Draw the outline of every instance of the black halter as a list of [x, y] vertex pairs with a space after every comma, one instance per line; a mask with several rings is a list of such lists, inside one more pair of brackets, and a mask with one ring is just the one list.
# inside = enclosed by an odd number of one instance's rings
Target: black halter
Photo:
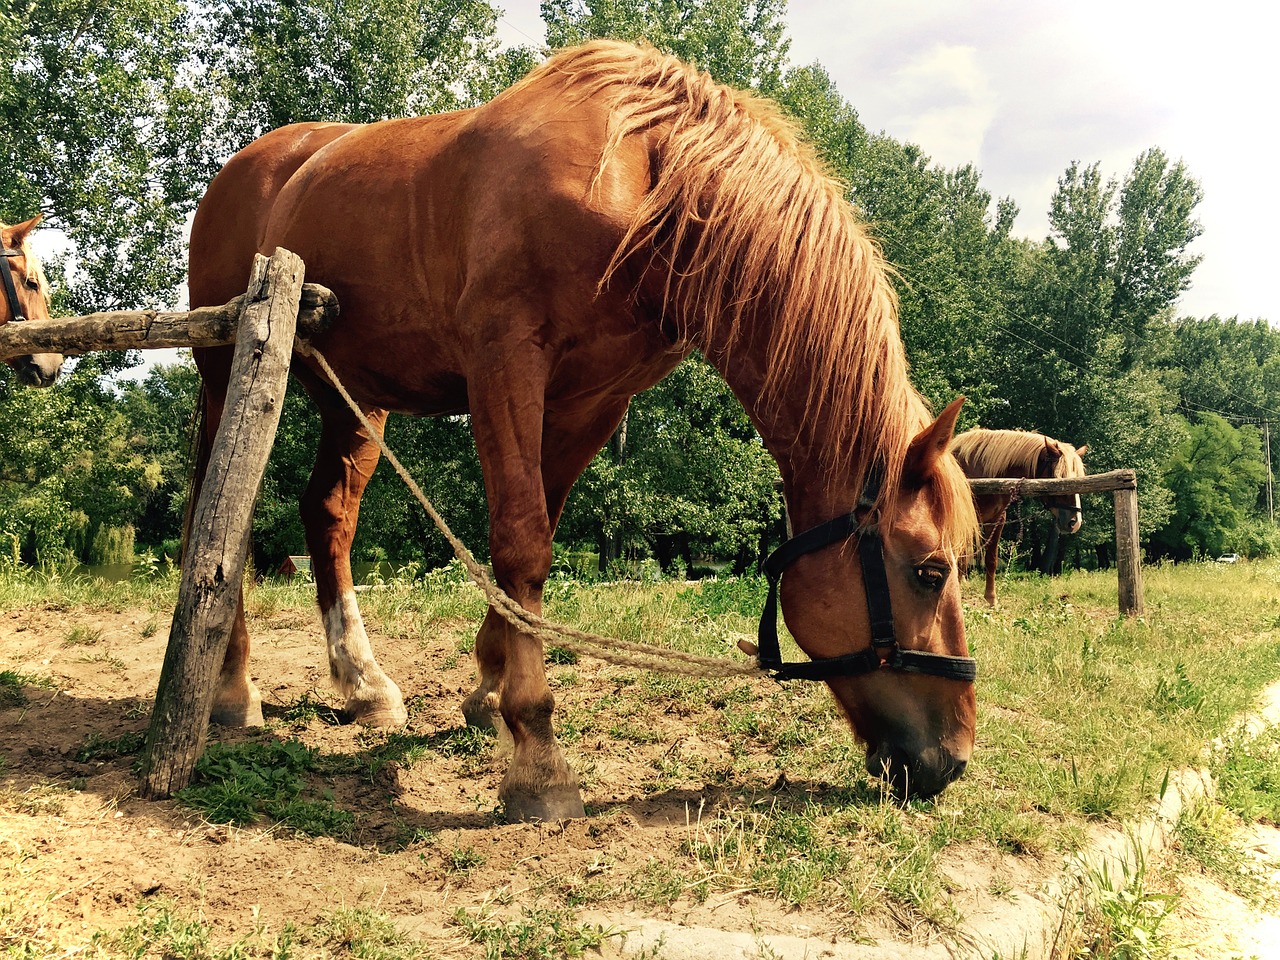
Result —
[[[792, 679], [821, 680], [866, 674], [882, 669], [891, 669], [969, 682], [976, 680], [976, 661], [971, 658], [900, 649], [895, 638], [891, 603], [882, 543], [873, 523], [863, 523], [859, 518], [859, 511], [872, 511], [879, 488], [879, 477], [873, 477], [866, 484], [857, 508], [852, 512], [834, 518], [799, 534], [784, 543], [768, 557], [763, 566], [769, 589], [758, 632], [758, 663], [779, 681]], [[857, 537], [859, 558], [871, 625], [871, 647], [853, 654], [805, 662], [784, 663], [781, 658], [777, 631], [778, 593], [782, 572], [798, 558], [851, 537]]]
[[26, 317], [22, 314], [12, 273], [12, 266], [10, 262], [10, 258], [23, 255], [21, 250], [3, 248], [3, 267], [0, 271], [0, 281], [3, 285], [6, 299], [12, 321], [17, 322], [25, 321]]

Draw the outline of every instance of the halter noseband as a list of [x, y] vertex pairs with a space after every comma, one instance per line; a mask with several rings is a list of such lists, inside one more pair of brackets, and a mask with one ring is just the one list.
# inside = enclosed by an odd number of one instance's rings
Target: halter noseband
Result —
[[3, 285], [7, 304], [13, 322], [21, 322], [28, 319], [22, 314], [12, 273], [13, 269], [9, 259], [23, 255], [22, 250], [3, 248], [3, 269], [0, 269], [0, 281]]
[[[865, 485], [857, 508], [801, 533], [785, 542], [767, 558], [763, 566], [769, 589], [758, 632], [758, 663], [779, 681], [793, 679], [820, 680], [868, 674], [883, 668], [969, 682], [976, 680], [976, 661], [971, 658], [900, 649], [895, 636], [890, 596], [881, 540], [874, 524], [861, 522], [858, 511], [873, 510], [880, 483], [878, 475], [873, 475]], [[778, 595], [782, 572], [798, 558], [850, 537], [858, 538], [858, 552], [871, 626], [871, 646], [857, 653], [805, 662], [782, 662], [777, 631]]]

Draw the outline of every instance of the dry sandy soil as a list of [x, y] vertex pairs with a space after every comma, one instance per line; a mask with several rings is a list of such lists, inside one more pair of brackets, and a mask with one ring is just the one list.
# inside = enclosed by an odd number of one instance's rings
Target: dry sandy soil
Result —
[[[728, 745], [700, 741], [678, 710], [642, 719], [660, 733], [652, 746], [582, 739], [568, 752], [576, 770], [591, 770], [583, 794], [592, 816], [563, 825], [505, 825], [495, 819], [494, 804], [503, 764], [489, 757], [432, 757], [405, 764], [390, 762], [372, 776], [343, 775], [328, 782], [335, 804], [358, 814], [351, 842], [290, 836], [279, 830], [211, 825], [177, 803], [138, 800], [130, 757], [80, 760], [85, 743], [145, 729], [168, 631], [168, 618], [143, 611], [75, 613], [44, 608], [0, 612], [0, 669], [53, 678], [55, 688], [29, 687], [26, 704], [0, 704], [0, 916], [0, 947], [15, 934], [52, 947], [51, 956], [86, 944], [93, 934], [137, 922], [139, 903], [166, 897], [179, 911], [201, 918], [226, 942], [291, 923], [308, 924], [343, 907], [377, 910], [424, 944], [430, 956], [467, 957], [482, 953], [451, 920], [458, 908], [519, 916], [521, 905], [561, 902], [577, 888], [592, 893], [580, 917], [633, 931], [624, 948], [633, 953], [665, 937], [656, 957], [830, 957], [947, 956], [946, 940], [887, 912], [857, 920], [815, 904], [802, 912], [749, 890], [715, 894], [702, 904], [686, 897], [668, 906], [647, 906], [626, 892], [652, 859], [679, 864], [691, 813], [726, 799], [722, 791], [697, 783], [647, 793], [642, 784], [663, 754], [720, 751]], [[1043, 890], [1062, 864], [968, 852], [952, 855], [944, 865], [957, 906], [980, 930], [1012, 932], [1030, 916], [1021, 907], [1036, 904], [1051, 915]], [[270, 722], [307, 694], [332, 703], [318, 630], [312, 618], [286, 611], [255, 625], [255, 666]], [[1191, 877], [1175, 930], [1199, 957], [1280, 956], [1280, 931], [1204, 878]], [[411, 699], [411, 732], [424, 737], [458, 730], [458, 706], [475, 681], [467, 656], [446, 668], [448, 649], [409, 652], [385, 641], [378, 646], [384, 665]], [[327, 754], [356, 754], [370, 745], [369, 733], [315, 717], [288, 732]], [[783, 784], [773, 794], [781, 802], [801, 802], [822, 784]], [[582, 687], [611, 681], [586, 662], [578, 664]], [[1280, 853], [1271, 836], [1259, 833], [1256, 843], [1267, 853]], [[78, 626], [93, 643], [66, 644]], [[995, 876], [1004, 890], [995, 904], [990, 894]], [[214, 730], [218, 738], [234, 740], [249, 734]], [[623, 945], [616, 937], [604, 949], [611, 956]], [[770, 784], [743, 784], [764, 795]]]

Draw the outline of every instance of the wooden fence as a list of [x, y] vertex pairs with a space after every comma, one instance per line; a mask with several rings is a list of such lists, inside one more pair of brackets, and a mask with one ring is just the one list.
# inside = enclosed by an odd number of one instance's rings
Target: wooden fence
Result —
[[304, 264], [296, 254], [278, 248], [271, 257], [256, 256], [246, 293], [226, 305], [182, 313], [124, 312], [0, 325], [0, 359], [32, 353], [82, 354], [93, 350], [236, 344], [223, 417], [212, 445], [206, 476], [195, 504], [190, 534], [184, 553], [177, 605], [142, 759], [141, 794], [162, 799], [186, 786], [204, 749], [217, 676], [225, 656], [247, 556], [252, 512], [281, 415], [296, 332], [303, 339], [325, 328], [337, 314], [337, 299], [326, 288], [303, 284]]
[[1137, 487], [1136, 472], [1129, 468], [1072, 479], [976, 479], [969, 481], [974, 494], [1017, 494], [1025, 498], [1108, 492], [1113, 493], [1115, 515], [1119, 610], [1124, 616], [1141, 616], [1144, 612], [1144, 604], [1138, 522]]

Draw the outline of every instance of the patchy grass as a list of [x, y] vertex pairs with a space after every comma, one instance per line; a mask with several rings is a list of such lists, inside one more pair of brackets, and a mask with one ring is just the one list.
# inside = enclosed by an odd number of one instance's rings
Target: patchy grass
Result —
[[[1000, 586], [1001, 608], [985, 608], [975, 579], [965, 585], [967, 633], [980, 670], [977, 750], [965, 776], [935, 801], [894, 803], [865, 775], [863, 756], [827, 690], [817, 684], [702, 679], [620, 669], [601, 673], [590, 663], [552, 652], [548, 672], [557, 697], [556, 730], [587, 790], [604, 785], [625, 761], [636, 794], [691, 796], [679, 841], [640, 860], [615, 859], [544, 881], [544, 903], [515, 918], [466, 912], [454, 923], [475, 947], [496, 956], [540, 956], [587, 941], [572, 911], [601, 903], [664, 907], [751, 894], [801, 909], [822, 903], [856, 929], [858, 919], [874, 912], [946, 931], [961, 921], [940, 864], [947, 853], [974, 844], [1021, 857], [1055, 859], [1080, 847], [1090, 826], [1133, 818], [1158, 794], [1170, 770], [1199, 763], [1205, 743], [1222, 742], [1211, 762], [1233, 816], [1274, 821], [1280, 816], [1280, 734], [1237, 743], [1231, 723], [1280, 672], [1280, 562], [1158, 566], [1145, 570], [1146, 616], [1118, 618], [1114, 574], [1073, 573], [1057, 579], [1011, 576]], [[495, 738], [447, 722], [415, 727], [415, 692], [409, 689], [411, 721], [402, 732], [360, 732], [347, 752], [320, 752], [292, 738], [335, 719], [322, 694], [301, 696], [257, 740], [211, 748], [182, 800], [210, 820], [237, 823], [277, 822], [296, 832], [352, 840], [355, 820], [329, 792], [331, 783], [394, 808], [387, 772], [447, 757], [448, 775], [463, 778], [494, 764]], [[701, 582], [547, 583], [547, 615], [593, 632], [742, 660], [735, 641], [754, 634], [765, 587], [758, 577]], [[389, 580], [360, 596], [366, 620], [379, 638], [449, 651], [448, 668], [470, 656], [484, 600], [451, 569], [413, 581]], [[1159, 936], [1160, 900], [1141, 862], [1126, 870], [1083, 877], [1079, 915], [1091, 955], [1124, 956], [1134, 941]], [[176, 582], [104, 585], [92, 592], [73, 581], [32, 576], [0, 587], [0, 610], [25, 604], [171, 607]], [[488, 868], [483, 840], [439, 841], [427, 826], [406, 820], [383, 849], [418, 847], [429, 867], [461, 885]], [[248, 590], [249, 617], [254, 622], [314, 624], [314, 595], [307, 585], [268, 584]], [[1203, 868], [1247, 891], [1217, 820], [1189, 816], [1179, 827], [1183, 847], [1198, 851]], [[85, 741], [79, 757], [128, 757], [133, 745], [122, 739]], [[0, 705], [17, 704], [30, 678], [0, 674]], [[46, 809], [56, 796], [9, 794], [4, 802]], [[607, 824], [610, 808], [589, 809], [593, 824]]]
[[537, 907], [525, 907], [518, 918], [503, 919], [487, 909], [474, 913], [461, 908], [454, 914], [454, 923], [473, 942], [482, 946], [486, 960], [558, 960], [599, 954], [602, 946], [610, 940], [625, 938], [622, 930], [597, 924], [576, 923], [571, 911]]
[[267, 740], [237, 744], [212, 743], [197, 763], [191, 785], [175, 794], [180, 803], [198, 810], [211, 822], [247, 825], [256, 823], [264, 816], [298, 833], [347, 839], [353, 832], [354, 815], [336, 807], [330, 798], [311, 799], [312, 792], [304, 776], [319, 766], [319, 754], [298, 741]]
[[[370, 910], [340, 908], [309, 924], [287, 923], [277, 932], [258, 922], [250, 935], [228, 942], [216, 929], [199, 917], [191, 917], [173, 902], [163, 899], [143, 902], [138, 909], [138, 919], [117, 932], [95, 934], [90, 945], [91, 955], [126, 960], [160, 957], [173, 960], [288, 960], [297, 956], [316, 957], [325, 960], [418, 960], [429, 955], [424, 945], [399, 931], [387, 916]], [[14, 956], [37, 958], [55, 955], [26, 952]]]
[[0, 708], [11, 706], [20, 706], [26, 703], [27, 699], [24, 688], [29, 687], [48, 689], [52, 689], [55, 685], [51, 678], [34, 675], [25, 674], [10, 670], [0, 670]]
[[1097, 866], [1081, 867], [1075, 878], [1075, 885], [1069, 895], [1066, 913], [1051, 954], [1055, 958], [1100, 958], [1104, 960], [1159, 960], [1173, 957], [1175, 946], [1163, 935], [1162, 926], [1176, 905], [1176, 896], [1159, 891], [1140, 846], [1134, 843], [1119, 863], [1105, 862]]

